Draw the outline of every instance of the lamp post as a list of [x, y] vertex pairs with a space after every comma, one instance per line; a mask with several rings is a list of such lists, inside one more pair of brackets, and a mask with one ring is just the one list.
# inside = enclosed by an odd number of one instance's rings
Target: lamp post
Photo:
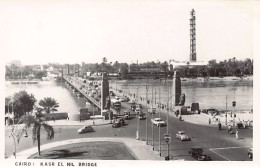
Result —
[[95, 125], [94, 119], [95, 117], [94, 111], [95, 107], [94, 102], [93, 104], [93, 125]]
[[146, 145], [148, 145], [148, 121], [147, 117], [148, 113], [147, 104], [148, 103], [147, 100], [148, 93], [147, 80], [147, 76], [146, 79], [146, 110], [147, 108], [146, 113]]
[[[161, 79], [160, 77], [159, 91], [159, 117], [160, 119], [161, 105]], [[159, 125], [158, 129], [159, 127], [159, 156], [161, 156], [161, 126]]]
[[[151, 126], [152, 124], [152, 148], [154, 151], [154, 126], [152, 122]], [[151, 102], [152, 106], [152, 110], [151, 108], [152, 112], [152, 119], [154, 119], [153, 110], [153, 87], [154, 89], [153, 84], [152, 82], [152, 101]]]
[[[137, 107], [135, 108], [136, 112], [137, 120], [137, 129], [136, 136], [137, 134], [136, 139], [139, 140], [139, 135], [140, 125], [139, 122], [140, 124], [139, 120], [138, 116], [137, 116], [139, 112], [139, 115], [141, 111], [137, 111], [137, 109], [136, 111]], [[138, 84], [139, 82], [137, 78], [137, 85], [136, 90], [137, 88], [136, 99], [135, 100], [137, 105], [138, 105]], [[138, 110], [139, 108], [138, 106]]]
[[[171, 98], [176, 96], [174, 94], [172, 95], [169, 97], [168, 96], [167, 105], [167, 134], [169, 137], [169, 103], [170, 99], [173, 99]], [[169, 160], [169, 142], [167, 142], [167, 157]]]
[[225, 119], [225, 123], [227, 126], [227, 94], [226, 96], [226, 108]]

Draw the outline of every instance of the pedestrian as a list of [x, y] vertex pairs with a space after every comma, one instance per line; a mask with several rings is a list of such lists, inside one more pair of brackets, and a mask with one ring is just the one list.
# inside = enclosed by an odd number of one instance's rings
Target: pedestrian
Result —
[[209, 126], [211, 123], [211, 119], [209, 117]]
[[239, 139], [238, 134], [238, 129], [236, 132], [236, 139], [238, 140]]
[[228, 125], [228, 133], [230, 133], [232, 129], [231, 125]]

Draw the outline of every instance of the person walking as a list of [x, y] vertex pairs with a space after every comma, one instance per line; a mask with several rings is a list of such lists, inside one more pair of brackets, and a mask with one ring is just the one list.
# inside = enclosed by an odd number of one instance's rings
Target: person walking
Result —
[[236, 139], [238, 140], [239, 139], [238, 134], [238, 129], [236, 132]]

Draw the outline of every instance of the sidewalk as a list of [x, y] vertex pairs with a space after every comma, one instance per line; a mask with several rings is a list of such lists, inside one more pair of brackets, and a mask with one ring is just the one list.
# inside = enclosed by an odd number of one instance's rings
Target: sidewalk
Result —
[[[91, 138], [75, 139], [62, 141], [41, 145], [41, 151], [55, 147], [65, 145], [78, 143], [91, 142], [105, 141], [118, 142], [123, 143], [127, 148], [130, 153], [138, 160], [164, 160], [164, 157], [160, 157], [158, 151], [154, 151], [152, 150], [152, 146], [148, 145], [146, 145], [145, 141], [143, 141], [127, 138], [109, 138], [103, 137], [105, 138]], [[36, 147], [17, 153], [16, 158], [19, 159], [27, 159], [34, 154], [37, 153], [37, 147]], [[10, 159], [14, 158], [15, 157], [11, 156]]]
[[106, 125], [111, 124], [111, 120], [98, 119], [94, 119], [94, 122], [91, 118], [90, 120], [75, 121], [69, 120], [62, 120], [48, 121], [48, 124], [52, 126], [66, 125], [70, 125], [70, 126], [72, 125], [77, 126], [75, 125], [90, 126], [90, 125], [93, 126]]

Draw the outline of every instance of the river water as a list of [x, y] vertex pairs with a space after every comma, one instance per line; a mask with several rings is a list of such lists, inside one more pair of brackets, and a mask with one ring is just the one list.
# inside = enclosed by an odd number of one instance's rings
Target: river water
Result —
[[[230, 111], [233, 109], [232, 105], [232, 101], [236, 101], [236, 110], [249, 110], [253, 108], [253, 80], [240, 80], [236, 81], [211, 81], [207, 82], [191, 81], [182, 81], [182, 93], [185, 93], [186, 97], [185, 105], [189, 105], [196, 102], [200, 104], [200, 108], [211, 108], [226, 109], [226, 95], [227, 97], [227, 107]], [[60, 107], [58, 108], [59, 112], [78, 113], [80, 108], [86, 107], [86, 100], [83, 98], [78, 98], [74, 92], [67, 87], [66, 87], [64, 83], [52, 81], [42, 81], [37, 84], [12, 84], [6, 80], [5, 87], [5, 97], [12, 96], [15, 92], [19, 92], [21, 90], [26, 90], [30, 94], [34, 95], [38, 102], [45, 97], [51, 97], [55, 99], [59, 103]], [[127, 94], [135, 94], [139, 97], [145, 97], [145, 88], [147, 82], [148, 94], [148, 99], [151, 99], [152, 93], [152, 86], [157, 93], [157, 101], [159, 101], [159, 93], [160, 91], [161, 103], [166, 105], [168, 97], [172, 95], [171, 94], [172, 80], [165, 81], [161, 81], [161, 87], [159, 80], [150, 80], [140, 79], [138, 80], [132, 80], [110, 81], [110, 86], [122, 90]]]
[[[193, 103], [199, 103], [200, 109], [211, 108], [222, 109], [226, 109], [226, 102], [228, 110], [233, 110], [232, 101], [236, 101], [235, 110], [249, 110], [253, 109], [253, 79], [244, 79], [242, 80], [211, 80], [206, 82], [202, 82], [197, 80], [182, 81], [182, 91], [186, 96], [186, 100], [185, 105], [189, 106]], [[152, 89], [157, 92], [156, 95], [157, 103], [159, 100], [159, 91], [162, 104], [166, 105], [169, 97], [173, 96], [171, 92], [173, 83], [172, 80], [163, 81], [157, 80], [150, 80], [140, 79], [138, 80], [128, 80], [112, 82], [111, 83], [112, 88], [122, 90], [125, 94], [129, 95], [129, 94], [144, 98], [146, 97], [146, 85], [147, 83], [148, 94], [148, 99], [152, 99]], [[153, 93], [154, 98], [156, 93]]]

